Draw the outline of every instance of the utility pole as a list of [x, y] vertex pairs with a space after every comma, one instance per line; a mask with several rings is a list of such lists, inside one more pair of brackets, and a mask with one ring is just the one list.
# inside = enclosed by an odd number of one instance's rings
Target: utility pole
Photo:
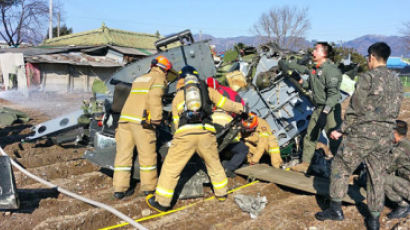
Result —
[[57, 26], [57, 37], [61, 36], [60, 35], [60, 12], [58, 12], [57, 17], [58, 22], [56, 23], [58, 23]]
[[52, 10], [53, 6], [52, 8], [53, 5], [52, 0], [49, 0], [49, 39], [52, 39], [53, 38], [52, 29], [53, 29], [52, 24], [53, 13]]

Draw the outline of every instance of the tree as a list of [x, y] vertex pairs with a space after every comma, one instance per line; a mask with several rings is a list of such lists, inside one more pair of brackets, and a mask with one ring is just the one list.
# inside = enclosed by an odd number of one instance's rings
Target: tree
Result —
[[260, 18], [258, 22], [254, 24], [253, 28], [256, 33], [260, 36], [260, 38], [266, 42], [274, 42], [284, 49], [293, 49], [302, 48], [305, 35], [308, 29], [310, 29], [310, 21], [308, 17], [308, 8], [303, 8], [301, 9], [294, 7], [285, 6], [280, 8], [274, 8], [270, 9], [267, 13], [263, 13]]
[[155, 37], [160, 38], [160, 36], [161, 36], [159, 31], [157, 30], [155, 33]]
[[[64, 25], [60, 27], [60, 36], [62, 36], [66, 35], [71, 34], [73, 33], [73, 29], [71, 28], [69, 28], [65, 25]], [[54, 38], [58, 36], [57, 31], [58, 31], [57, 26], [55, 28], [54, 26], [52, 31], [53, 35], [53, 39]], [[45, 39], [49, 39], [49, 38], [48, 29], [45, 37]]]
[[357, 52], [354, 48], [340, 47], [333, 46], [334, 48], [334, 61], [344, 73], [343, 69], [347, 71], [347, 70], [351, 70], [349, 68], [354, 66], [345, 66], [341, 69], [340, 63], [341, 63], [343, 59], [350, 55], [351, 59], [351, 62], [357, 64], [357, 73], [359, 73], [364, 72], [368, 70], [367, 61], [367, 59], [362, 55]]
[[0, 36], [11, 46], [17, 46], [24, 42], [36, 44], [42, 41], [44, 37], [42, 33], [47, 25], [49, 11], [48, 0], [0, 0]]

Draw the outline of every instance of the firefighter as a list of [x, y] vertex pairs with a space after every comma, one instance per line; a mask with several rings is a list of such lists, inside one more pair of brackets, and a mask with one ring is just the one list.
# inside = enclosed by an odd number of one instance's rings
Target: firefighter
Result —
[[248, 119], [242, 121], [242, 128], [241, 132], [242, 138], [247, 146], [249, 147], [248, 159], [248, 163], [252, 165], [259, 163], [260, 160], [263, 154], [266, 153], [270, 155], [272, 167], [279, 168], [282, 162], [280, 154], [280, 149], [276, 137], [271, 133], [271, 129], [267, 121], [257, 116], [255, 113], [251, 112]]
[[131, 90], [122, 110], [115, 136], [116, 140], [116, 156], [114, 164], [114, 174], [113, 179], [114, 197], [120, 199], [133, 193], [134, 188], [130, 186], [130, 181], [134, 146], [137, 147], [140, 170], [140, 191], [145, 194], [152, 193], [155, 189], [158, 180], [157, 173], [156, 134], [155, 127], [159, 125], [162, 119], [162, 99], [164, 88], [167, 84], [166, 77], [172, 66], [171, 62], [164, 56], [159, 56], [152, 60], [150, 71], [146, 74], [136, 78], [132, 84]]
[[242, 103], [242, 105], [246, 105], [245, 104], [243, 100], [238, 93], [229, 87], [221, 85], [216, 79], [212, 77], [208, 77], [207, 79], [207, 83], [208, 87], [214, 88], [216, 90], [221, 94], [226, 97], [233, 101]]
[[[249, 149], [240, 138], [239, 134], [230, 144], [226, 146], [225, 150], [230, 152], [233, 156], [228, 160], [222, 162], [225, 172], [227, 176], [232, 178], [236, 176], [234, 172], [244, 161], [249, 150]], [[235, 102], [239, 102], [243, 105], [245, 105], [244, 101], [237, 92], [233, 90], [229, 87], [221, 85], [216, 79], [212, 77], [207, 77], [207, 86], [213, 88], [221, 94], [226, 97]], [[215, 108], [212, 115], [212, 119], [218, 134], [220, 129], [226, 129], [228, 124], [233, 121], [234, 113], [229, 113], [221, 109]]]
[[184, 86], [177, 91], [172, 103], [172, 111], [174, 123], [176, 130], [167, 155], [163, 164], [155, 194], [149, 194], [146, 198], [148, 206], [159, 212], [165, 211], [170, 208], [175, 189], [182, 171], [191, 157], [196, 152], [204, 161], [214, 189], [215, 194], [218, 200], [223, 201], [227, 198], [227, 188], [228, 180], [220, 161], [216, 143], [215, 130], [210, 117], [212, 113], [212, 104], [227, 111], [247, 115], [243, 111], [244, 107], [239, 103], [235, 103], [223, 96], [214, 89], [208, 87], [204, 81], [199, 80], [197, 71], [191, 66], [186, 66], [181, 69], [179, 82], [184, 81]]

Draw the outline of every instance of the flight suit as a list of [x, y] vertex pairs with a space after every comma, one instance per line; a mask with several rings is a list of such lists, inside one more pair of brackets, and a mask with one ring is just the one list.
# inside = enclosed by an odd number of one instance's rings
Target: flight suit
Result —
[[166, 74], [158, 67], [152, 67], [149, 73], [136, 78], [132, 84], [132, 88], [122, 110], [115, 136], [116, 140], [116, 148], [117, 152], [114, 164], [114, 169], [113, 184], [115, 192], [124, 192], [130, 187], [130, 181], [134, 146], [137, 147], [140, 170], [141, 191], [154, 191], [157, 183], [157, 164], [156, 141], [156, 133], [154, 128], [149, 129], [142, 127], [141, 122], [162, 121], [162, 102], [163, 90], [166, 85]]
[[244, 136], [242, 137], [246, 144], [249, 148], [248, 161], [251, 165], [259, 162], [261, 157], [265, 153], [269, 154], [271, 159], [271, 163], [273, 167], [278, 168], [282, 162], [280, 154], [280, 149], [276, 137], [271, 133], [271, 129], [267, 121], [259, 117], [258, 118], [259, 123], [255, 131], [248, 136]]
[[[169, 208], [174, 194], [174, 190], [178, 182], [181, 173], [189, 160], [195, 152], [204, 160], [208, 174], [211, 180], [214, 190], [216, 196], [223, 196], [227, 194], [227, 187], [228, 181], [223, 168], [221, 164], [217, 148], [217, 143], [215, 135], [215, 127], [211, 124], [207, 123], [191, 124], [186, 124], [179, 127], [179, 121], [180, 115], [184, 112], [185, 102], [184, 90], [179, 90], [174, 99], [172, 105], [172, 111], [174, 123], [177, 127], [167, 155], [163, 164], [155, 194], [155, 200], [161, 205]], [[208, 88], [208, 94], [210, 99], [217, 107], [229, 112], [239, 113], [243, 111], [242, 104], [231, 101], [212, 88]]]
[[401, 139], [397, 145], [393, 148], [391, 156], [391, 163], [387, 171], [389, 175], [386, 177], [385, 184], [385, 194], [390, 200], [399, 204], [405, 200], [410, 201], [410, 141], [406, 139]]
[[[340, 70], [331, 61], [327, 60], [321, 65], [310, 70], [305, 66], [300, 65], [295, 62], [282, 62], [281, 64], [285, 66], [289, 69], [295, 70], [302, 74], [309, 74], [308, 80], [303, 81], [302, 88], [309, 89], [312, 91], [312, 99], [316, 107], [311, 116], [303, 142], [303, 156], [302, 158], [303, 162], [309, 163], [313, 157], [316, 148], [317, 140], [311, 140], [311, 134], [317, 123], [319, 117], [321, 113], [325, 108], [330, 110], [326, 118], [326, 125], [324, 128], [328, 137], [332, 131], [339, 127], [342, 121], [341, 116], [341, 107], [338, 101], [341, 99], [340, 88], [342, 77]], [[339, 144], [340, 146], [341, 139], [337, 140], [330, 139], [329, 141], [330, 149], [334, 155], [337, 151]]]

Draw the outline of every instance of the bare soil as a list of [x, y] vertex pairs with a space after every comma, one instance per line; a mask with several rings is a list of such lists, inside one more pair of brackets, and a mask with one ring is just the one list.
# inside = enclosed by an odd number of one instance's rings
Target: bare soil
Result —
[[[31, 172], [64, 188], [84, 196], [112, 206], [134, 219], [138, 219], [155, 213], [148, 208], [143, 197], [135, 194], [120, 201], [116, 200], [112, 197], [112, 176], [81, 157], [86, 147], [65, 147], [51, 145], [45, 140], [34, 143], [20, 143], [21, 138], [29, 132], [29, 126], [45, 121], [63, 113], [78, 109], [86, 95], [53, 95], [45, 98], [47, 102], [40, 105], [30, 106], [30, 101], [40, 102], [43, 95], [39, 94], [29, 99], [24, 103], [9, 99], [3, 99], [0, 93], [0, 105], [22, 110], [30, 115], [32, 119], [27, 124], [17, 123], [0, 131], [0, 144], [9, 155]], [[141, 222], [140, 223], [149, 229], [293, 229], [364, 229], [364, 220], [365, 208], [361, 205], [344, 205], [344, 209], [346, 220], [341, 222], [329, 221], [322, 222], [315, 220], [314, 214], [322, 209], [325, 203], [324, 198], [264, 182], [260, 182], [233, 193], [267, 196], [268, 204], [257, 219], [251, 219], [248, 213], [242, 212], [233, 200], [233, 194], [223, 204], [214, 199], [207, 201], [201, 199], [179, 200], [175, 208], [198, 202], [198, 204], [178, 212]], [[119, 224], [120, 219], [108, 212], [58, 193], [55, 189], [47, 187], [28, 178], [20, 172], [14, 171], [18, 190], [21, 202], [21, 208], [16, 211], [0, 210], [0, 229], [97, 229]], [[410, 219], [388, 220], [385, 215], [392, 210], [386, 206], [381, 218], [382, 229], [410, 229]], [[403, 103], [400, 118], [410, 123], [410, 99], [406, 98]], [[245, 178], [238, 176], [229, 180], [230, 189], [248, 183]], [[206, 189], [206, 198], [213, 195], [210, 189]], [[121, 229], [131, 228], [126, 226]], [[60, 102], [60, 106], [55, 105]]]

